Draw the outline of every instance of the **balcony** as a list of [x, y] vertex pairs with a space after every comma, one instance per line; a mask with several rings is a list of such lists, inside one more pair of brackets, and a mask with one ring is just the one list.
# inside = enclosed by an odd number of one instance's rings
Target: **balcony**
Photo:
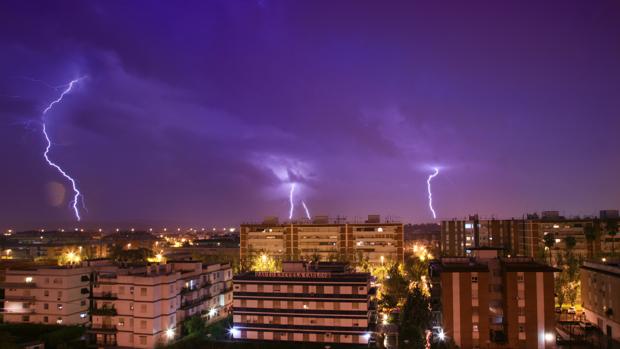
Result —
[[91, 314], [93, 315], [106, 316], [116, 316], [117, 314], [117, 312], [115, 308], [113, 307], [103, 307], [101, 308], [96, 308], [91, 310]]
[[102, 292], [100, 293], [93, 293], [91, 298], [93, 299], [110, 300], [114, 300], [118, 299], [117, 294], [110, 292]]
[[88, 330], [88, 332], [95, 333], [115, 333], [117, 332], [117, 328], [115, 325], [109, 324], [93, 324]]

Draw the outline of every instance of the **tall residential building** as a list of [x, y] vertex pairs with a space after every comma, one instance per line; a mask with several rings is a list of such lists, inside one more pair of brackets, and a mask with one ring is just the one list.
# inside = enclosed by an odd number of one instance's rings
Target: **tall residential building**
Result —
[[467, 251], [473, 248], [484, 247], [489, 247], [504, 248], [506, 254], [511, 254], [516, 255], [521, 253], [521, 245], [520, 240], [523, 221], [512, 219], [507, 220], [487, 219], [479, 219], [477, 215], [473, 215], [466, 220], [446, 220], [441, 222], [441, 235], [440, 242], [442, 255], [447, 256], [463, 256], [467, 255]]
[[4, 289], [4, 321], [12, 323], [27, 323], [77, 325], [88, 323], [90, 275], [91, 269], [82, 267], [65, 267], [47, 266], [37, 268], [25, 269], [6, 269], [5, 274], [5, 280], [0, 287]]
[[554, 287], [553, 273], [556, 269], [537, 263], [526, 257], [499, 258], [497, 249], [484, 248], [472, 250], [474, 257], [444, 257], [431, 264], [431, 291], [433, 318], [435, 331], [442, 332], [457, 345], [462, 348], [555, 348], [555, 338]]
[[559, 215], [558, 211], [545, 211], [540, 215], [528, 215], [520, 219], [479, 219], [477, 215], [471, 216], [465, 220], [448, 220], [442, 221], [441, 230], [441, 255], [446, 256], [466, 256], [471, 249], [483, 247], [503, 248], [504, 255], [516, 255], [540, 258], [548, 253], [544, 238], [551, 233], [553, 244], [550, 248], [552, 255], [563, 253], [567, 247], [566, 242], [568, 237], [574, 238], [576, 245], [572, 248], [575, 254], [591, 257], [600, 253], [607, 253], [611, 251], [612, 245], [620, 243], [620, 233], [614, 237], [608, 235], [607, 225], [609, 221], [617, 221], [616, 210], [603, 210], [599, 218], [567, 218]]
[[295, 222], [280, 224], [276, 220], [266, 221], [260, 224], [242, 224], [240, 232], [240, 254], [242, 260], [246, 260], [257, 254], [264, 253], [282, 260], [310, 260], [316, 257], [324, 261], [353, 261], [366, 258], [371, 263], [376, 264], [389, 261], [403, 261], [403, 227], [402, 223], [381, 222], [379, 216], [370, 216], [365, 223], [329, 223], [327, 217], [318, 217], [312, 222]]
[[98, 271], [95, 275], [93, 289], [92, 325], [89, 331], [91, 335], [91, 342], [99, 346], [112, 346], [142, 348], [152, 348], [159, 344], [165, 343], [179, 335], [178, 325], [189, 316], [200, 315], [209, 321], [227, 315], [232, 301], [232, 270], [229, 264], [202, 265], [196, 262], [171, 262], [163, 265], [153, 265], [141, 268], [116, 268]]
[[580, 276], [581, 282], [581, 297], [586, 318], [590, 322], [594, 324], [609, 337], [620, 341], [620, 320], [615, 313], [620, 305], [620, 293], [616, 292], [620, 287], [620, 264], [616, 263], [602, 263], [587, 261], [581, 268]]
[[248, 272], [234, 277], [234, 323], [231, 333], [235, 339], [275, 341], [366, 344], [370, 341], [375, 314], [371, 293], [370, 274], [350, 272], [344, 263], [321, 262], [317, 263], [295, 262], [285, 262], [281, 273], [265, 272]]

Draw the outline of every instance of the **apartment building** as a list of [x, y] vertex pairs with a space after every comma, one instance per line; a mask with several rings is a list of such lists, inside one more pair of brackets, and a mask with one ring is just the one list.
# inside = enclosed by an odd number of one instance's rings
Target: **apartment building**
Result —
[[74, 325], [86, 324], [88, 320], [90, 276], [91, 269], [87, 267], [71, 267], [43, 266], [45, 267], [33, 268], [9, 269], [5, 270], [5, 280], [0, 286], [4, 291], [4, 309], [3, 314], [5, 322], [16, 323], [28, 323]]
[[461, 348], [555, 348], [554, 283], [553, 274], [556, 269], [535, 262], [529, 257], [499, 257], [497, 249], [483, 248], [473, 250], [472, 257], [444, 257], [431, 264], [431, 301], [435, 331], [443, 334]]
[[617, 262], [607, 262], [609, 263], [587, 261], [581, 268], [580, 276], [581, 284], [581, 297], [586, 318], [590, 322], [594, 324], [609, 337], [620, 341], [620, 321], [619, 316], [615, 314], [616, 306], [620, 306], [620, 293], [615, 291], [620, 289], [620, 264]]
[[103, 347], [110, 346], [141, 348], [152, 348], [159, 344], [165, 344], [179, 335], [179, 323], [190, 316], [199, 314], [209, 321], [226, 315], [232, 302], [232, 270], [229, 264], [203, 265], [197, 262], [169, 262], [168, 264], [152, 265], [140, 268], [114, 268], [106, 270], [100, 270], [95, 273], [92, 295], [92, 324], [90, 330], [91, 342]]
[[[504, 255], [519, 255], [540, 258], [550, 252], [554, 256], [564, 252], [566, 248], [566, 238], [571, 237], [575, 239], [576, 244], [572, 249], [575, 254], [591, 257], [598, 254], [611, 252], [612, 247], [620, 243], [620, 233], [614, 237], [607, 235], [609, 222], [617, 219], [618, 210], [602, 210], [599, 217], [579, 218], [569, 218], [561, 216], [558, 211], [543, 211], [541, 215], [535, 214], [526, 216], [520, 219], [516, 218], [506, 219], [479, 219], [476, 214], [464, 220], [455, 219], [442, 221], [441, 236], [441, 253], [445, 256], [466, 256], [471, 248], [488, 247], [503, 248]], [[550, 248], [545, 245], [545, 237], [550, 233], [554, 243]], [[589, 235], [591, 228], [594, 233]]]
[[466, 220], [444, 220], [441, 224], [441, 254], [447, 256], [463, 256], [467, 255], [470, 249], [480, 247], [492, 247], [503, 248], [506, 254], [518, 255], [521, 251], [521, 245], [520, 240], [523, 221], [512, 219], [505, 220], [489, 219], [479, 219], [477, 215], [473, 215]]
[[366, 258], [371, 263], [377, 264], [389, 261], [403, 261], [403, 227], [402, 223], [381, 222], [380, 217], [372, 214], [364, 223], [344, 223], [340, 222], [330, 223], [327, 217], [317, 217], [311, 222], [292, 222], [284, 224], [278, 224], [277, 219], [257, 224], [242, 224], [240, 232], [240, 254], [242, 260], [246, 260], [258, 254], [264, 253], [281, 260], [311, 260], [317, 257], [323, 261], [353, 261]]
[[344, 263], [321, 262], [317, 263], [295, 262], [285, 262], [281, 273], [263, 272], [248, 272], [234, 277], [234, 324], [230, 334], [236, 339], [274, 341], [336, 343], [367, 344], [370, 340], [376, 316], [372, 300], [369, 274], [351, 272]]

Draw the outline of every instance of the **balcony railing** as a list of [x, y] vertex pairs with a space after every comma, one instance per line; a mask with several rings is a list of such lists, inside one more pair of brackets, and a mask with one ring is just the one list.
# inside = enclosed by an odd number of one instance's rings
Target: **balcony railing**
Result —
[[118, 299], [117, 294], [110, 292], [103, 292], [101, 293], [93, 293], [92, 296], [93, 299], [112, 300]]
[[93, 315], [108, 316], [116, 316], [117, 314], [117, 312], [115, 308], [113, 307], [103, 307], [101, 308], [96, 308], [91, 310], [91, 314]]

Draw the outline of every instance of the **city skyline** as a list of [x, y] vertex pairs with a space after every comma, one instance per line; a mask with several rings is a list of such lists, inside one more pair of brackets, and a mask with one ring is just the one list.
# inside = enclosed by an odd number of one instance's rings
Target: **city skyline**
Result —
[[[620, 188], [617, 184], [620, 118], [617, 111], [620, 98], [620, 3], [609, 1], [587, 4], [529, 1], [512, 4], [485, 2], [447, 6], [408, 1], [374, 5], [357, 2], [198, 2], [183, 8], [148, 2], [5, 2], [0, 5], [0, 133], [3, 193], [0, 197], [0, 228], [28, 229], [119, 224], [153, 226], [227, 226], [274, 216], [286, 219], [294, 202], [295, 216], [304, 217], [306, 209], [314, 215], [346, 216], [349, 220], [375, 213], [418, 224], [478, 213], [486, 217], [519, 217], [526, 213], [557, 209], [567, 215], [597, 215], [599, 210], [620, 208]], [[80, 206], [82, 222], [75, 221], [71, 183], [44, 162], [45, 140], [41, 135], [41, 114], [51, 139], [50, 157], [76, 179], [88, 209]], [[82, 78], [54, 109], [46, 110], [73, 79]], [[437, 167], [438, 174], [432, 179], [432, 210], [429, 179]]]

